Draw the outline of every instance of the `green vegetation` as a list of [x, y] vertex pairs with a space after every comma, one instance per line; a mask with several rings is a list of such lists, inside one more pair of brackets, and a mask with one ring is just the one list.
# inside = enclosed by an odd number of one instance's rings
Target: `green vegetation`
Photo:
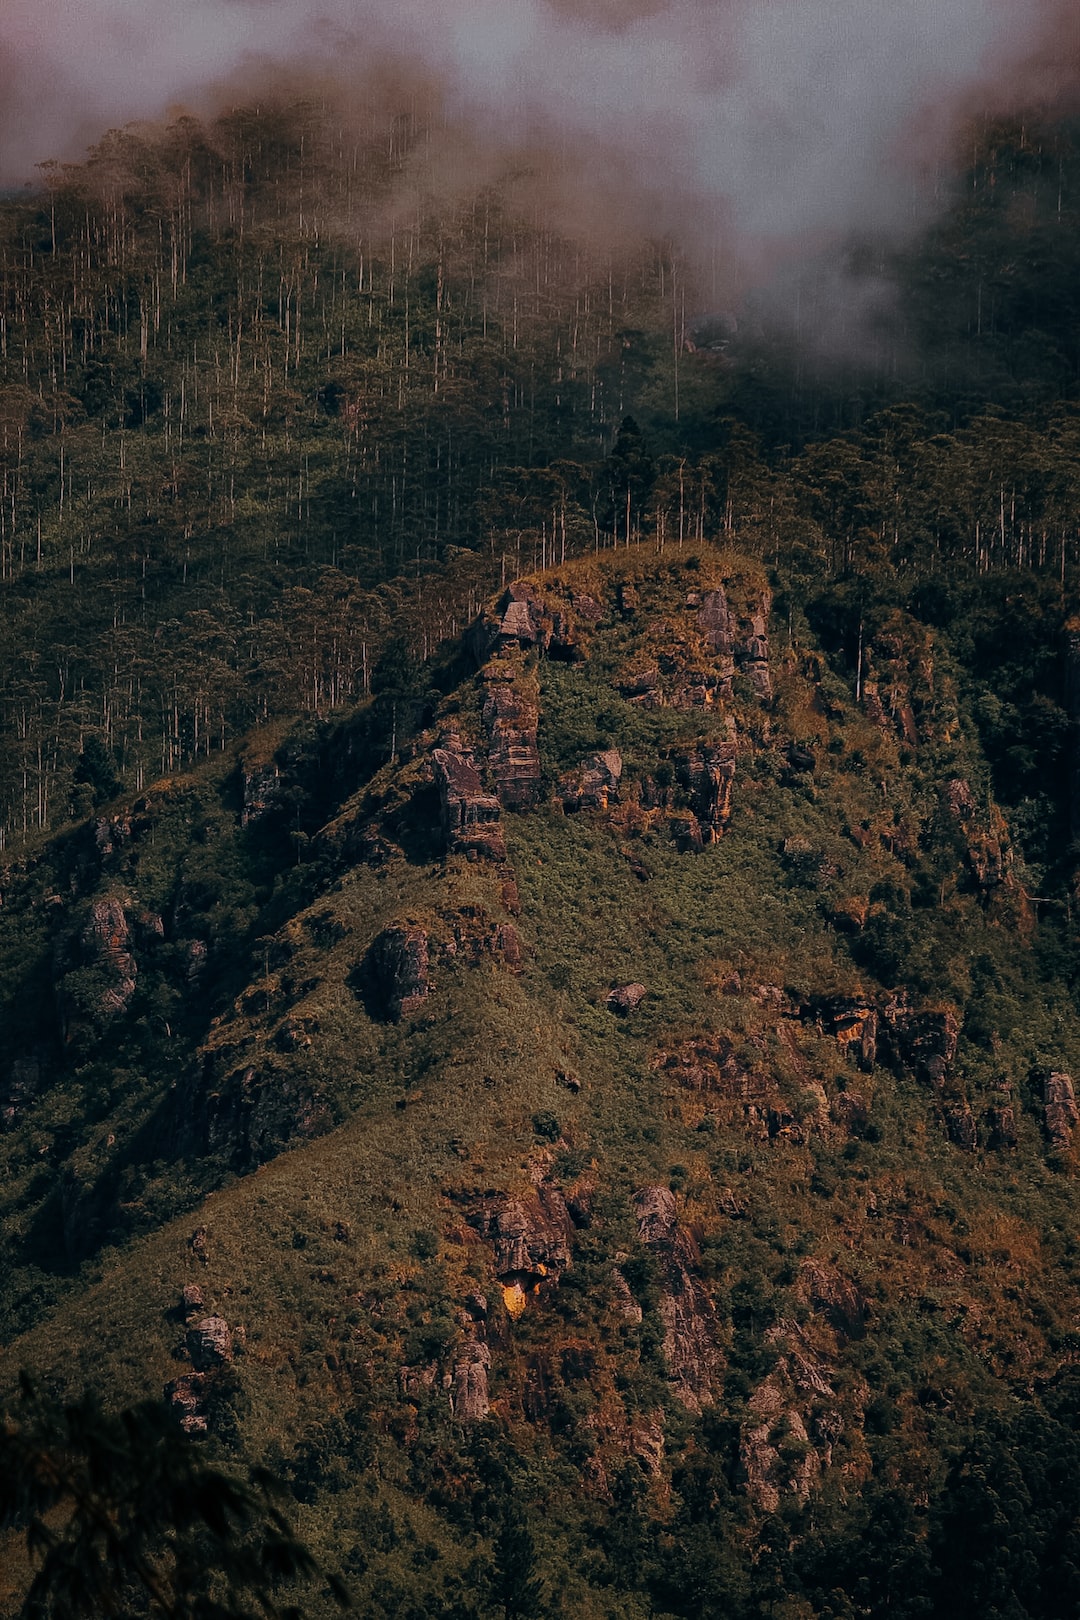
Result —
[[[0, 204], [0, 588], [5, 596], [0, 979], [7, 995], [0, 1131], [2, 1383], [27, 1366], [61, 1402], [94, 1388], [106, 1412], [150, 1401], [155, 1456], [183, 1421], [205, 1435], [177, 1454], [229, 1477], [280, 1478], [300, 1540], [374, 1620], [574, 1615], [575, 1620], [825, 1620], [946, 1613], [1053, 1618], [1075, 1614], [1080, 1468], [1075, 1432], [1080, 1264], [1077, 986], [1077, 376], [1065, 331], [1076, 294], [1080, 149], [1068, 123], [982, 131], [965, 200], [900, 264], [895, 360], [881, 375], [794, 377], [779, 349], [743, 338], [723, 356], [671, 349], [671, 247], [592, 257], [530, 216], [512, 177], [477, 195], [435, 196], [419, 130], [342, 153], [326, 113], [306, 105], [110, 136], [82, 167], [49, 171], [42, 194]], [[30, 1570], [12, 1553], [0, 1612], [23, 1612]], [[74, 1406], [114, 1450], [123, 1422]], [[315, 1582], [304, 1615], [333, 1612]]]

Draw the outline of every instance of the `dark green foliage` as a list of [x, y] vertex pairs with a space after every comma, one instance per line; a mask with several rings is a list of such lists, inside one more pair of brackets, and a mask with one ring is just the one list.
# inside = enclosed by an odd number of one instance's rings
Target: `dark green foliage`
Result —
[[[181, 1435], [156, 1403], [107, 1415], [92, 1397], [64, 1408], [44, 1398], [24, 1378], [21, 1403], [0, 1432], [0, 1522], [25, 1538], [28, 1556], [37, 1569], [20, 1612], [27, 1618], [160, 1614], [175, 1620], [246, 1620], [255, 1615], [297, 1620], [301, 1609], [277, 1596], [281, 1587], [321, 1576], [315, 1560], [294, 1534], [281, 1507], [282, 1489], [265, 1470], [251, 1470], [246, 1480], [231, 1476], [208, 1464], [198, 1446]], [[323, 1579], [342, 1608], [351, 1606], [347, 1591], [337, 1577]]]

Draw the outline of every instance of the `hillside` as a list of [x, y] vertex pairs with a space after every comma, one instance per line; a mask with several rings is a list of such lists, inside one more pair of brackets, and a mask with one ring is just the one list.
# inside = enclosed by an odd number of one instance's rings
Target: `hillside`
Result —
[[[1070, 822], [1064, 623], [1036, 582], [1015, 575], [953, 613], [863, 589], [854, 643], [846, 584], [809, 592], [751, 559], [707, 545], [635, 544], [522, 578], [492, 599], [425, 692], [402, 676], [396, 700], [416, 716], [391, 760], [371, 703], [320, 728], [269, 734], [109, 805], [7, 868], [0, 937], [11, 1002], [4, 1105], [5, 1381], [27, 1364], [68, 1390], [92, 1383], [115, 1401], [160, 1394], [207, 1446], [268, 1461], [291, 1482], [302, 1529], [377, 1616], [502, 1613], [514, 1557], [544, 1584], [543, 1614], [638, 1616], [1071, 1612], [1080, 1460], [1073, 1424], [1078, 1326], [1075, 945], [1063, 887]], [[1026, 704], [1057, 741], [1042, 770], [1044, 865], [1016, 842], [994, 792], [1002, 711]], [[1017, 668], [1048, 691], [1021, 690], [991, 649], [1007, 638]]]

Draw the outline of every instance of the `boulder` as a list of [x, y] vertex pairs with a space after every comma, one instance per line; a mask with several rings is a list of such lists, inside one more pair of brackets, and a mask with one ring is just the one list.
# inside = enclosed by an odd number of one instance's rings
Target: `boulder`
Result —
[[634, 1012], [648, 993], [646, 986], [639, 983], [631, 983], [613, 988], [607, 996], [606, 1003], [609, 1009], [620, 1016], [627, 1016]]
[[205, 1309], [205, 1299], [203, 1289], [197, 1283], [189, 1283], [184, 1286], [182, 1293], [182, 1307], [186, 1315]]
[[208, 1429], [208, 1421], [202, 1402], [205, 1380], [202, 1374], [194, 1373], [185, 1375], [165, 1385], [163, 1394], [182, 1432], [190, 1436], [205, 1434]]
[[233, 1360], [233, 1339], [231, 1331], [225, 1320], [215, 1315], [198, 1320], [187, 1330], [186, 1339], [187, 1349], [196, 1372], [206, 1373], [228, 1364]]

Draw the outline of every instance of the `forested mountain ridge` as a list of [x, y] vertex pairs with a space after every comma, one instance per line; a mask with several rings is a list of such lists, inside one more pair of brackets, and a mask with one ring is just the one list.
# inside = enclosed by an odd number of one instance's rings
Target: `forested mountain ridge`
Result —
[[[1063, 289], [996, 304], [981, 348], [988, 287], [1016, 285], [1016, 231], [1075, 233], [1069, 129], [988, 131], [968, 205], [945, 220], [919, 271], [955, 295], [905, 306], [908, 334], [933, 316], [949, 331], [917, 375], [819, 379], [811, 433], [804, 378], [747, 337], [714, 354], [683, 345], [681, 266], [666, 246], [598, 261], [488, 193], [451, 211], [421, 208], [422, 131], [343, 153], [312, 108], [119, 136], [6, 211], [3, 560], [9, 683], [0, 969], [8, 1000], [1, 1072], [4, 1382], [28, 1365], [61, 1393], [93, 1384], [111, 1405], [150, 1394], [214, 1455], [267, 1463], [290, 1484], [302, 1532], [372, 1616], [638, 1616], [1073, 1615], [1080, 1502], [1077, 1396], [1077, 853], [1076, 413]], [[1040, 321], [1063, 359], [1039, 384]], [[978, 237], [980, 282], [957, 269]]]
[[0, 205], [0, 571], [5, 601], [5, 755], [0, 772], [2, 841], [60, 825], [121, 782], [131, 788], [220, 748], [255, 723], [300, 711], [319, 716], [365, 695], [385, 641], [404, 635], [421, 658], [461, 630], [488, 592], [523, 569], [636, 535], [725, 534], [758, 556], [792, 555], [817, 573], [871, 564], [904, 577], [1015, 566], [1058, 575], [1074, 561], [1077, 478], [1075, 256], [1078, 172], [1073, 125], [1036, 122], [984, 131], [966, 192], [919, 254], [872, 270], [898, 287], [888, 328], [866, 338], [877, 364], [789, 365], [786, 348], [746, 333], [721, 354], [693, 348], [694, 306], [710, 297], [669, 244], [583, 248], [544, 223], [528, 172], [498, 176], [478, 191], [439, 189], [438, 138], [405, 118], [356, 136], [315, 103], [112, 133], [82, 166], [46, 167], [44, 191]]

